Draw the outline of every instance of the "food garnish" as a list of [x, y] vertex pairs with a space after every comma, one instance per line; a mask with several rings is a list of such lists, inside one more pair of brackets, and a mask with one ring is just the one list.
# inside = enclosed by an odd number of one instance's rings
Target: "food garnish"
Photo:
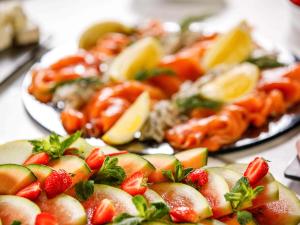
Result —
[[179, 206], [179, 207], [174, 208], [170, 210], [170, 216], [173, 222], [177, 223], [188, 222], [192, 223], [196, 223], [198, 220], [197, 214], [191, 208], [183, 206]]
[[103, 153], [100, 149], [101, 148], [95, 148], [89, 155], [86, 159], [87, 160], [85, 160], [89, 167], [89, 168], [93, 170], [98, 169], [101, 167], [105, 159], [105, 155]]
[[38, 198], [41, 193], [42, 189], [41, 188], [41, 183], [39, 181], [35, 181], [37, 182], [34, 182], [28, 186], [17, 192], [16, 195], [22, 197], [29, 199], [33, 201]]
[[266, 56], [254, 57], [249, 57], [246, 61], [250, 63], [255, 64], [258, 68], [262, 69], [266, 69], [279, 67], [286, 66], [285, 64], [279, 61], [276, 57], [272, 56], [264, 55]]
[[66, 171], [62, 170], [57, 170], [59, 171], [53, 171], [45, 180], [44, 185], [44, 189], [48, 198], [52, 198], [62, 193], [68, 189], [72, 184], [72, 180], [71, 177]]
[[266, 160], [260, 157], [256, 157], [252, 162], [250, 162], [245, 172], [244, 173], [244, 178], [245, 176], [248, 180], [251, 186], [255, 185], [256, 184], [260, 181], [261, 181], [263, 177], [267, 174], [269, 170], [269, 166]]
[[145, 193], [147, 189], [147, 179], [142, 172], [136, 172], [131, 176], [125, 179], [120, 186], [120, 188], [131, 195], [135, 196], [136, 195], [141, 195]]
[[78, 182], [75, 186], [76, 197], [80, 200], [82, 201], [86, 201], [94, 192], [94, 181], [90, 180], [88, 181], [82, 181]]
[[186, 182], [189, 184], [195, 185], [196, 187], [200, 187], [204, 185], [208, 182], [208, 174], [206, 170], [200, 169], [196, 169], [194, 170], [188, 174], [186, 178]]
[[50, 156], [45, 152], [39, 152], [41, 153], [32, 154], [24, 163], [24, 165], [37, 164], [46, 165], [48, 164], [50, 160]]
[[156, 76], [163, 75], [174, 76], [175, 74], [176, 73], [172, 70], [167, 68], [153, 68], [151, 69], [145, 70], [141, 70], [136, 73], [134, 77], [136, 81], [137, 80], [142, 81]]
[[175, 170], [174, 172], [170, 170], [164, 170], [162, 171], [163, 175], [171, 181], [174, 182], [180, 182], [184, 180], [189, 174], [194, 169], [190, 168], [184, 168], [180, 162], [178, 161], [177, 161], [175, 166]]
[[54, 216], [49, 213], [45, 212], [43, 212], [38, 215], [37, 215], [35, 223], [35, 225], [46, 225], [44, 224], [51, 225], [58, 225], [58, 223]]
[[222, 105], [223, 103], [219, 101], [211, 100], [203, 97], [199, 95], [194, 95], [196, 96], [192, 96], [185, 98], [179, 99], [178, 98], [176, 102], [179, 108], [183, 111], [187, 111], [198, 108], [206, 108], [216, 110], [214, 109], [219, 109]]
[[115, 214], [115, 208], [112, 202], [108, 199], [103, 199], [100, 204], [101, 205], [98, 205], [93, 213], [93, 216], [92, 221], [93, 225], [100, 225], [111, 222]]

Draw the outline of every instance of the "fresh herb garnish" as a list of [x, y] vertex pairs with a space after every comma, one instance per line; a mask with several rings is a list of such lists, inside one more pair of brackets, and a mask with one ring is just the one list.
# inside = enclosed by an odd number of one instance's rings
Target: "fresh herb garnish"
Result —
[[262, 192], [264, 190], [264, 186], [258, 186], [253, 189], [250, 185], [248, 179], [245, 177], [241, 177], [237, 182], [230, 192], [225, 194], [225, 199], [230, 202], [232, 207], [235, 211], [240, 209], [243, 205], [244, 203], [249, 202], [256, 198], [258, 194]]
[[237, 219], [240, 225], [246, 225], [250, 223], [250, 222], [254, 220], [254, 219], [251, 213], [247, 211], [238, 211], [237, 214]]
[[188, 111], [197, 108], [207, 108], [215, 110], [216, 109], [220, 108], [222, 105], [222, 103], [218, 101], [207, 99], [199, 95], [194, 95], [189, 97], [180, 99], [180, 98], [176, 100], [177, 105], [180, 109], [184, 111]]
[[168, 179], [173, 182], [180, 182], [185, 179], [188, 174], [193, 170], [192, 168], [188, 168], [184, 169], [182, 165], [179, 161], [177, 161], [175, 166], [175, 170], [174, 174], [173, 171], [169, 170], [163, 170], [162, 172], [164, 176]]
[[140, 81], [144, 80], [160, 75], [167, 75], [171, 76], [175, 75], [175, 72], [172, 70], [168, 68], [152, 68], [154, 69], [142, 70], [138, 71], [134, 76], [135, 80], [139, 80]]
[[77, 131], [77, 132], [71, 135], [67, 138], [63, 140], [60, 136], [55, 133], [50, 134], [49, 138], [40, 140], [30, 140], [29, 142], [32, 144], [33, 148], [33, 153], [45, 152], [46, 153], [53, 159], [59, 158], [63, 155], [65, 150], [69, 147], [81, 136], [81, 132]]
[[132, 198], [132, 201], [136, 208], [138, 212], [138, 216], [133, 216], [126, 213], [121, 214], [114, 219], [113, 224], [116, 225], [138, 225], [145, 221], [153, 220], [162, 218], [169, 213], [169, 209], [167, 205], [163, 202], [159, 202], [151, 203], [149, 207], [146, 200], [142, 195], [137, 195]]
[[94, 192], [94, 181], [90, 180], [88, 181], [82, 181], [76, 184], [75, 187], [76, 197], [83, 201], [86, 201]]
[[204, 14], [206, 15], [190, 16], [185, 18], [180, 22], [181, 32], [184, 32], [188, 30], [190, 25], [195, 22], [199, 22], [206, 19], [212, 15], [210, 14]]
[[278, 67], [285, 66], [285, 64], [280, 62], [279, 62], [277, 58], [273, 56], [261, 56], [259, 57], [251, 57], [246, 60], [246, 61], [256, 65], [257, 66], [261, 69], [274, 68]]
[[92, 77], [81, 77], [71, 80], [63, 81], [56, 84], [55, 85], [51, 90], [51, 92], [55, 92], [58, 88], [62, 86], [67, 85], [78, 83], [81, 83], [85, 85], [92, 85], [90, 84], [97, 85], [101, 85], [102, 83], [98, 76], [94, 76]]
[[108, 156], [107, 156], [103, 164], [95, 177], [95, 181], [96, 183], [109, 184], [119, 184], [127, 177], [123, 168], [117, 165], [118, 163], [118, 158], [112, 158]]
[[21, 225], [21, 222], [17, 220], [15, 220], [10, 224], [13, 225]]

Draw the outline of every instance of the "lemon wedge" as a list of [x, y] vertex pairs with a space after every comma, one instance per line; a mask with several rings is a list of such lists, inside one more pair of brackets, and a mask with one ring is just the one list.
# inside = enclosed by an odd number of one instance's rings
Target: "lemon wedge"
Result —
[[250, 29], [246, 22], [243, 21], [229, 31], [219, 36], [216, 41], [212, 46], [206, 53], [203, 59], [203, 64], [205, 69], [208, 70], [218, 65], [223, 64], [237, 64], [245, 60], [251, 53], [254, 47], [251, 35]]
[[126, 26], [121, 23], [114, 21], [106, 21], [102, 22], [96, 23], [88, 27], [81, 35], [79, 41], [79, 47], [85, 49], [89, 49], [94, 46], [95, 46], [98, 39], [103, 35], [107, 33], [113, 32], [124, 33], [128, 34], [131, 32], [131, 28], [130, 28]]
[[152, 37], [147, 37], [138, 41], [127, 48], [119, 55], [115, 58], [111, 65], [109, 69], [108, 74], [112, 80], [117, 81], [121, 81], [134, 79], [134, 75], [141, 70], [154, 68], [158, 64], [163, 53], [162, 48], [158, 40]]
[[150, 112], [150, 98], [148, 92], [143, 92], [135, 101], [126, 111], [114, 125], [102, 136], [102, 140], [109, 144], [116, 145], [124, 144], [129, 142], [134, 139], [134, 134], [141, 129], [142, 126], [148, 117]]
[[258, 67], [252, 64], [248, 63], [243, 63], [224, 73], [220, 75], [212, 81], [202, 86], [200, 92], [203, 97], [210, 99], [225, 102], [231, 102], [240, 98], [252, 91], [255, 87], [259, 78], [259, 71]]

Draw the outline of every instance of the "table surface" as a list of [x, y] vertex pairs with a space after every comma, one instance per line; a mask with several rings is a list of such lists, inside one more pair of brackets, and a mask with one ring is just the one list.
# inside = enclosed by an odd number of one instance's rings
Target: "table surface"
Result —
[[[155, 0], [147, 1], [147, 5], [144, 9], [140, 1], [146, 2], [146, 0], [91, 0], [87, 1], [83, 0], [28, 0], [23, 2], [26, 10], [32, 19], [40, 25], [43, 34], [52, 34], [51, 45], [53, 47], [61, 45], [70, 41], [76, 41], [79, 34], [86, 26], [98, 20], [107, 19], [116, 19], [130, 23], [149, 17], [165, 20], [177, 20], [191, 12], [196, 10], [192, 6], [186, 10], [178, 10], [176, 14], [170, 12], [166, 5], [172, 4], [172, 0]], [[296, 49], [294, 41], [291, 37], [290, 32], [289, 4], [287, 0], [228, 0], [220, 13], [214, 17], [205, 21], [206, 25], [215, 26], [222, 23], [225, 26], [236, 23], [241, 19], [245, 19], [253, 25], [257, 31], [270, 40], [292, 50]], [[20, 88], [25, 73], [30, 68], [29, 64], [0, 86], [0, 143], [17, 139], [27, 139], [38, 138], [49, 133], [33, 121], [26, 112], [22, 104]], [[213, 158], [210, 157], [209, 164], [220, 164], [236, 162], [248, 162], [256, 156], [261, 156], [271, 161], [271, 171], [277, 179], [300, 194], [300, 182], [289, 180], [284, 177], [283, 172], [287, 165], [295, 156], [295, 141], [300, 138], [299, 132], [300, 127], [279, 138], [266, 144], [253, 148], [234, 153], [226, 154]], [[205, 0], [190, 0], [191, 4]], [[206, 8], [199, 6], [199, 11], [205, 11]], [[300, 38], [298, 38], [298, 46], [299, 50]], [[155, 5], [148, 4], [152, 1]], [[175, 1], [179, 4], [180, 0]]]

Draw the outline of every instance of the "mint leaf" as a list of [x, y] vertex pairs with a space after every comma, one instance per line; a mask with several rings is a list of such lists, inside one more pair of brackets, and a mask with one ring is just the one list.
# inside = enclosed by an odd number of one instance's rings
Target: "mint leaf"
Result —
[[76, 197], [80, 199], [82, 201], [86, 201], [94, 192], [94, 181], [90, 180], [88, 181], [82, 181], [76, 184], [75, 187]]
[[162, 172], [164, 176], [168, 179], [173, 182], [180, 182], [185, 179], [186, 176], [193, 170], [192, 168], [188, 168], [184, 169], [182, 165], [179, 161], [177, 161], [175, 166], [175, 170], [174, 174], [171, 170], [163, 170]]
[[230, 192], [225, 194], [225, 199], [230, 202], [232, 207], [235, 211], [240, 209], [243, 205], [245, 203], [251, 201], [257, 197], [257, 195], [261, 193], [264, 189], [264, 187], [262, 186], [257, 186], [257, 187], [253, 189], [250, 185], [248, 179], [245, 177], [241, 177], [237, 182]]
[[171, 76], [175, 75], [175, 72], [172, 70], [168, 68], [152, 68], [154, 69], [142, 70], [138, 71], [135, 75], [135, 80], [139, 80], [140, 81], [148, 79], [152, 77], [154, 77], [160, 75], [167, 75]]
[[154, 219], [158, 219], [162, 218], [169, 213], [169, 208], [165, 203], [161, 202], [154, 202], [156, 203], [151, 203], [150, 207], [147, 212], [147, 218], [152, 220]]
[[252, 221], [254, 220], [254, 219], [251, 213], [247, 211], [238, 211], [237, 214], [237, 219], [240, 225], [246, 225]]
[[246, 60], [246, 61], [256, 65], [257, 66], [261, 69], [275, 68], [278, 67], [285, 66], [285, 64], [278, 61], [278, 59], [276, 57], [272, 56], [264, 55], [266, 56], [255, 57], [251, 57]]
[[46, 153], [53, 159], [59, 158], [63, 155], [65, 150], [72, 144], [81, 136], [81, 132], [78, 131], [67, 138], [65, 140], [61, 141], [61, 137], [55, 133], [51, 133], [48, 139], [36, 140], [29, 140], [29, 141], [33, 147], [33, 153], [45, 152]]
[[145, 198], [141, 195], [137, 195], [132, 198], [132, 201], [134, 204], [139, 213], [139, 216], [144, 217], [146, 216], [147, 204], [147, 202]]
[[107, 156], [103, 164], [97, 174], [95, 178], [95, 182], [97, 183], [108, 184], [114, 185], [121, 184], [126, 177], [126, 176], [125, 172], [123, 168], [117, 165], [118, 163], [118, 158], [112, 158], [108, 156]]
[[10, 224], [13, 225], [21, 225], [21, 222], [17, 220], [15, 220]]
[[123, 213], [119, 215], [114, 219], [113, 224], [114, 225], [138, 225], [142, 223], [144, 219], [145, 218], [132, 216], [126, 213]]
[[183, 111], [188, 111], [197, 108], [206, 108], [215, 110], [219, 109], [222, 105], [222, 103], [218, 101], [207, 99], [201, 96], [198, 95], [194, 95], [186, 98], [177, 99], [176, 102], [177, 106]]
[[212, 15], [213, 14], [204, 14], [206, 15], [190, 16], [189, 16], [185, 18], [179, 23], [181, 28], [181, 32], [184, 32], [188, 30], [190, 25], [195, 22], [199, 22], [206, 19]]

